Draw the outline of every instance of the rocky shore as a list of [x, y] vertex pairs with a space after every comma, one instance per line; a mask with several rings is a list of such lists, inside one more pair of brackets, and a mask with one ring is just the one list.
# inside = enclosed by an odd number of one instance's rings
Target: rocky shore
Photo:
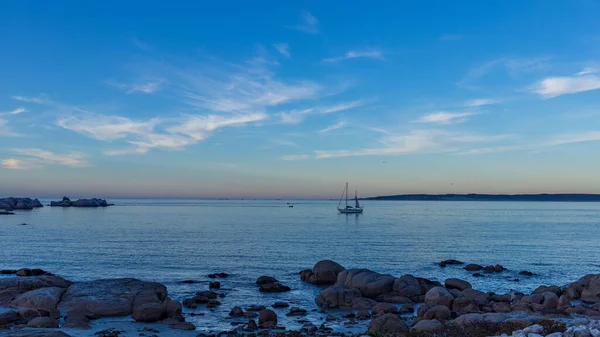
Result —
[[[443, 283], [407, 274], [398, 277], [365, 269], [346, 269], [334, 261], [324, 260], [299, 273], [300, 279], [321, 289], [314, 300], [320, 309], [317, 314], [321, 316], [317, 321], [309, 319], [307, 310], [289, 303], [273, 301], [272, 305], [241, 306], [227, 301], [226, 288], [228, 275], [222, 272], [206, 276], [215, 280], [198, 286], [196, 294], [190, 298], [172, 299], [163, 284], [128, 278], [73, 282], [39, 269], [2, 270], [0, 281], [0, 309], [0, 336], [78, 336], [82, 335], [111, 336], [220, 336], [224, 335], [271, 336], [343, 336], [354, 335], [387, 336], [523, 336], [527, 337], [548, 336], [600, 336], [600, 274], [590, 274], [564, 286], [542, 285], [529, 294], [514, 292], [499, 294], [474, 290], [469, 282], [456, 278], [445, 279]], [[192, 318], [224, 307], [229, 313], [227, 319], [233, 328], [225, 331], [209, 331], [191, 323]], [[265, 275], [257, 278], [254, 287], [268, 297], [272, 293], [294, 291], [274, 277]], [[112, 329], [104, 327], [101, 331], [95, 322], [114, 317], [124, 317]], [[300, 329], [290, 330], [280, 324], [282, 315], [303, 324]], [[444, 266], [461, 265], [461, 261], [449, 260], [439, 264]], [[488, 273], [502, 273], [506, 268], [488, 268]], [[330, 327], [334, 325], [347, 327], [346, 331], [335, 330]], [[181, 282], [196, 286], [193, 280], [185, 280]]]

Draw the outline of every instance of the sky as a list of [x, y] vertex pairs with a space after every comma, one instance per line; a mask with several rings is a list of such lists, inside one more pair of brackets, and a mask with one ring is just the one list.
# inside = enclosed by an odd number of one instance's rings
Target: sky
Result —
[[600, 193], [600, 2], [595, 0], [551, 1], [392, 1], [368, 2], [325, 1], [53, 1], [6, 1], [0, 6], [0, 196], [56, 196], [224, 198], [338, 198], [347, 182], [363, 196], [414, 193]]

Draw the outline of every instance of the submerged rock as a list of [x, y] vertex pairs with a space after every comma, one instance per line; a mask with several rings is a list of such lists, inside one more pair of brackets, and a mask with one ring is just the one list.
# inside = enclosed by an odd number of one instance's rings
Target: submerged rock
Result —
[[58, 207], [107, 207], [113, 205], [108, 203], [105, 199], [96, 198], [86, 199], [80, 199], [76, 201], [72, 201], [67, 197], [63, 197], [62, 201], [52, 201], [49, 206]]
[[460, 265], [465, 264], [461, 261], [453, 259], [448, 259], [450, 260], [444, 260], [439, 263], [440, 268], [441, 267], [445, 267], [448, 265]]
[[264, 292], [272, 292], [270, 293], [277, 292], [286, 292], [291, 290], [291, 288], [282, 284], [278, 282], [274, 282], [276, 283], [270, 283], [262, 284], [259, 289], [259, 291]]
[[255, 283], [258, 285], [270, 284], [274, 283], [279, 282], [276, 278], [269, 276], [260, 276], [256, 281]]

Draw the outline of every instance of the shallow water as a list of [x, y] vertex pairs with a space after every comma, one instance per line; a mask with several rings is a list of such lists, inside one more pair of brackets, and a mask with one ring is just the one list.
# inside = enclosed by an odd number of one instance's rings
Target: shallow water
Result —
[[[333, 259], [348, 268], [363, 267], [398, 276], [408, 273], [441, 281], [449, 277], [465, 278], [477, 289], [493, 291], [529, 291], [541, 284], [564, 284], [590, 273], [600, 273], [600, 203], [429, 202], [423, 201], [364, 201], [365, 213], [360, 215], [337, 215], [336, 201], [293, 201], [294, 208], [287, 208], [286, 201], [222, 200], [110, 200], [118, 206], [97, 209], [45, 208], [0, 217], [0, 269], [17, 268], [25, 266], [43, 268], [73, 280], [81, 280], [111, 277], [133, 277], [167, 284], [172, 297], [180, 300], [196, 291], [208, 288], [207, 273], [226, 272], [233, 276], [222, 280], [223, 305], [214, 312], [203, 311], [207, 315], [187, 318], [206, 329], [230, 327], [229, 323], [213, 318], [226, 316], [233, 305], [268, 304], [283, 300], [308, 309], [316, 309], [314, 298], [320, 289], [298, 281], [298, 272], [323, 259]], [[476, 279], [459, 267], [439, 268], [437, 262], [451, 258], [485, 265], [500, 263], [510, 271]], [[254, 284], [256, 278], [264, 274], [275, 276], [294, 290], [284, 294], [261, 294]], [[524, 269], [532, 271], [538, 276], [522, 277], [515, 274]], [[203, 283], [188, 285], [180, 283], [186, 279], [195, 279]], [[323, 316], [313, 312], [309, 318], [316, 320]], [[283, 323], [289, 325], [296, 321], [284, 319]]]

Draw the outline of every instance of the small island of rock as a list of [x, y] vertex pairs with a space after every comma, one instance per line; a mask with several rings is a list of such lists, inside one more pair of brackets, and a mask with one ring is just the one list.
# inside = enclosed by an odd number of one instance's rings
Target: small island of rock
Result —
[[0, 209], [9, 212], [15, 210], [30, 210], [34, 208], [44, 207], [43, 206], [38, 199], [9, 197], [0, 199]]
[[49, 206], [56, 207], [107, 207], [115, 204], [110, 204], [104, 199], [97, 198], [85, 199], [80, 199], [76, 201], [72, 201], [67, 197], [63, 197], [62, 201], [52, 201]]

